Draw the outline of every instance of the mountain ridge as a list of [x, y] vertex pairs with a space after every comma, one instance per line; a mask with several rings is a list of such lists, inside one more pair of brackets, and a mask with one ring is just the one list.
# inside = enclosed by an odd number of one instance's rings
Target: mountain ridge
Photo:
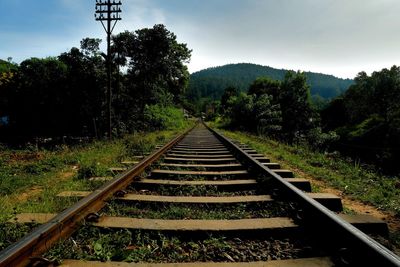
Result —
[[[190, 76], [190, 81], [187, 94], [189, 98], [194, 100], [202, 98], [209, 98], [216, 100], [220, 98], [225, 88], [229, 86], [233, 86], [237, 88], [241, 91], [247, 91], [248, 87], [254, 80], [260, 77], [268, 77], [277, 80], [282, 80], [288, 70], [269, 67], [251, 63], [238, 63], [236, 64], [229, 64], [221, 66], [212, 67], [192, 73]], [[320, 97], [329, 100], [339, 95], [348, 89], [348, 87], [355, 82], [351, 79], [345, 79], [336, 77], [333, 75], [306, 71], [305, 73], [307, 77], [307, 81], [311, 88], [311, 95], [314, 97]]]

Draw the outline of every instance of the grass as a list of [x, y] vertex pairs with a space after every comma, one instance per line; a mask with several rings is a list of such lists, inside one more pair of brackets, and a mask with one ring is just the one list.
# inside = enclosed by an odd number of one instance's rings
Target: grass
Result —
[[373, 205], [382, 210], [391, 212], [400, 217], [400, 194], [399, 177], [388, 177], [354, 163], [350, 160], [334, 153], [330, 154], [315, 152], [303, 146], [292, 146], [285, 144], [263, 137], [256, 136], [241, 132], [234, 132], [221, 130], [224, 135], [248, 145], [259, 152], [268, 155], [273, 160], [283, 164], [284, 168], [295, 170], [297, 169], [316, 179], [320, 180], [331, 186], [340, 190], [345, 194], [357, 200]]
[[307, 241], [300, 238], [295, 240], [285, 239], [281, 240], [272, 238], [252, 239], [230, 238], [219, 235], [217, 237], [210, 235], [204, 238], [177, 236], [170, 236], [157, 232], [134, 231], [125, 229], [119, 230], [109, 230], [90, 227], [90, 225], [82, 228], [72, 237], [63, 242], [61, 242], [44, 255], [47, 258], [58, 261], [61, 259], [73, 259], [107, 261], [142, 262], [154, 263], [167, 262], [203, 262], [207, 261], [220, 262], [239, 262], [284, 259], [315, 256], [320, 254], [320, 252], [313, 250]]
[[89, 181], [87, 178], [94, 176], [103, 176], [110, 175], [108, 168], [119, 166], [121, 161], [131, 159], [134, 155], [147, 153], [154, 149], [157, 144], [162, 144], [173, 138], [181, 130], [170, 130], [168, 131], [159, 131], [147, 134], [143, 133], [128, 136], [125, 138], [112, 141], [98, 141], [77, 147], [61, 147], [55, 151], [9, 150], [3, 150], [0, 154], [0, 201], [2, 205], [0, 216], [0, 223], [3, 223], [11, 218], [15, 212], [58, 212], [67, 207], [78, 199], [72, 199], [65, 201], [60, 201], [56, 196], [59, 192], [69, 190], [92, 190], [102, 183]]
[[37, 226], [37, 224], [31, 223], [27, 224], [13, 223], [1, 223], [0, 226], [0, 251], [7, 247], [21, 238], [30, 232], [33, 228]]

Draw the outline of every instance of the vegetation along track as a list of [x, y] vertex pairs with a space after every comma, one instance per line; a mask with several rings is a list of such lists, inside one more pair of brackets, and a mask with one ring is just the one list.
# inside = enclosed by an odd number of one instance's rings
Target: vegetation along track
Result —
[[65, 266], [145, 266], [400, 266], [400, 258], [374, 239], [384, 239], [387, 229], [385, 224], [370, 217], [356, 215], [342, 214], [340, 198], [331, 195], [311, 193], [310, 183], [306, 180], [294, 177], [292, 172], [280, 169], [279, 164], [269, 162], [268, 158], [245, 146], [233, 142], [199, 122], [194, 128], [171, 141], [141, 161], [132, 166], [93, 192], [62, 192], [59, 198], [72, 197], [81, 198], [76, 204], [59, 214], [18, 214], [15, 219], [19, 223], [37, 223], [42, 224], [21, 240], [0, 252], [0, 266], [46, 266], [58, 263]]

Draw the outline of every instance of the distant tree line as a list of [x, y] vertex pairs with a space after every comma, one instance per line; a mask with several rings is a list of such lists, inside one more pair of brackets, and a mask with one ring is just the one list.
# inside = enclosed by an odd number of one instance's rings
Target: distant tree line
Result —
[[[219, 67], [210, 68], [191, 74], [190, 79], [190, 83], [186, 95], [190, 102], [194, 104], [194, 109], [203, 110], [205, 106], [216, 100], [220, 99], [224, 91], [224, 89], [231, 86], [236, 88], [240, 92], [246, 92], [251, 83], [258, 77], [268, 77], [274, 80], [284, 81], [283, 80], [288, 70], [282, 69], [277, 69], [265, 66], [255, 65], [257, 64], [240, 63], [242, 64], [231, 64]], [[310, 86], [310, 92], [313, 102], [321, 106], [328, 102], [332, 98], [336, 97], [345, 91], [354, 81], [350, 79], [341, 79], [330, 75], [308, 72], [304, 72], [307, 82]]]
[[[384, 69], [369, 76], [364, 72], [359, 73], [353, 85], [344, 93], [331, 101], [327, 106], [322, 109], [317, 108], [310, 100], [310, 89], [307, 83], [305, 74], [300, 72], [287, 72], [282, 82], [268, 78], [258, 78], [249, 87], [247, 93], [239, 92], [238, 88], [230, 87], [226, 88], [219, 102], [214, 102], [208, 105], [215, 107], [208, 110], [208, 118], [221, 114], [227, 126], [268, 136], [291, 144], [304, 144], [313, 149], [325, 151], [334, 150], [358, 160], [373, 164], [386, 173], [397, 173], [400, 169], [398, 163], [400, 159], [400, 67], [394, 66], [390, 69]], [[216, 109], [217, 113], [209, 112]]]
[[[19, 136], [27, 137], [42, 136], [77, 135], [103, 136], [106, 130], [106, 79], [105, 56], [99, 49], [101, 39], [86, 38], [81, 41], [80, 48], [74, 48], [58, 56], [41, 59], [31, 58], [17, 64], [5, 60], [0, 61], [0, 136], [4, 138]], [[127, 31], [112, 37], [112, 49], [113, 127], [114, 134], [120, 134], [148, 128], [162, 128], [166, 121], [176, 115], [176, 110], [172, 107], [183, 103], [182, 96], [188, 83], [189, 75], [186, 65], [190, 59], [191, 53], [186, 44], [178, 43], [174, 34], [166, 29], [165, 25], [156, 25], [152, 28], [146, 28], [131, 32]], [[165, 116], [168, 112], [172, 116]]]

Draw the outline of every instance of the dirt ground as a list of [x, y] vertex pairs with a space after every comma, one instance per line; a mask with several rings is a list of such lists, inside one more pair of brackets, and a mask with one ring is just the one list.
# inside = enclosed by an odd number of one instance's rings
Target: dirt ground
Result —
[[[28, 201], [28, 200], [37, 196], [41, 194], [44, 190], [44, 186], [38, 185], [36, 185], [32, 187], [19, 194], [16, 198], [15, 201], [19, 203]], [[75, 175], [77, 170], [77, 166], [72, 166], [68, 169], [64, 171], [59, 172], [56, 176], [57, 176], [57, 179], [53, 179], [51, 183], [45, 186], [51, 186], [52, 184], [67, 180]]]

